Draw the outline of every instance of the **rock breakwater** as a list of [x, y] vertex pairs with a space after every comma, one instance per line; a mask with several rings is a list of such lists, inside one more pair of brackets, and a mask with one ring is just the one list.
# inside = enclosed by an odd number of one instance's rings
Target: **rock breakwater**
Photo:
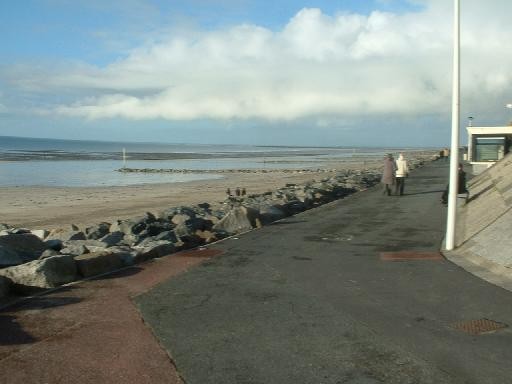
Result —
[[190, 174], [222, 174], [245, 173], [256, 173], [260, 174], [271, 173], [286, 173], [290, 174], [299, 173], [329, 173], [336, 172], [336, 169], [323, 169], [325, 168], [311, 169], [307, 168], [303, 169], [223, 169], [215, 170], [199, 169], [195, 170], [189, 169], [169, 169], [147, 168], [121, 168], [116, 171], [126, 173], [167, 173]]

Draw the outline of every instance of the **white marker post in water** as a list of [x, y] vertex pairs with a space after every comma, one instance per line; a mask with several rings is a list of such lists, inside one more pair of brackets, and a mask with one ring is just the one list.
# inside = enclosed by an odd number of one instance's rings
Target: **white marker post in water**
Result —
[[123, 155], [123, 168], [126, 168], [126, 150], [124, 147], [122, 151]]
[[451, 152], [450, 150], [450, 173], [449, 184], [448, 205], [447, 224], [445, 246], [446, 250], [453, 250], [455, 241], [456, 215], [456, 207], [458, 187], [459, 138], [460, 101], [460, 0], [454, 0], [454, 27], [453, 31], [454, 35], [453, 77], [452, 110]]

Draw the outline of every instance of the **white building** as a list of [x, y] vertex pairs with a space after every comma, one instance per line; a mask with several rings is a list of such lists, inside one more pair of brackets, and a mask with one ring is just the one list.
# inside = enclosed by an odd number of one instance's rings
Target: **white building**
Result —
[[512, 144], [512, 126], [492, 127], [480, 127], [470, 126], [467, 127], [468, 137], [468, 161], [473, 165], [473, 169], [484, 169], [492, 165], [506, 155], [509, 151]]

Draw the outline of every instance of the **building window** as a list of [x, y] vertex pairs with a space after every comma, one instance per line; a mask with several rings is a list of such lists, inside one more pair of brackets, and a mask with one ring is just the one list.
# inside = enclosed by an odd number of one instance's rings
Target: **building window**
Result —
[[474, 149], [475, 157], [474, 161], [479, 162], [497, 161], [501, 159], [505, 153], [505, 137], [476, 137]]

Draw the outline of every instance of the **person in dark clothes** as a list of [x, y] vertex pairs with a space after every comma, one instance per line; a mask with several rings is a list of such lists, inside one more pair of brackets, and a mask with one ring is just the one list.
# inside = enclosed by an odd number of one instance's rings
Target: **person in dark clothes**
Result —
[[[466, 173], [463, 168], [463, 164], [459, 162], [458, 171], [458, 185], [457, 194], [468, 194], [468, 191], [466, 185]], [[448, 202], [449, 186], [449, 183], [443, 193], [443, 194], [441, 199], [443, 204], [447, 204]]]
[[395, 175], [396, 167], [394, 159], [392, 154], [388, 154], [384, 159], [383, 170], [383, 174], [380, 182], [384, 184], [384, 189], [383, 193], [391, 197], [391, 187], [395, 181]]

